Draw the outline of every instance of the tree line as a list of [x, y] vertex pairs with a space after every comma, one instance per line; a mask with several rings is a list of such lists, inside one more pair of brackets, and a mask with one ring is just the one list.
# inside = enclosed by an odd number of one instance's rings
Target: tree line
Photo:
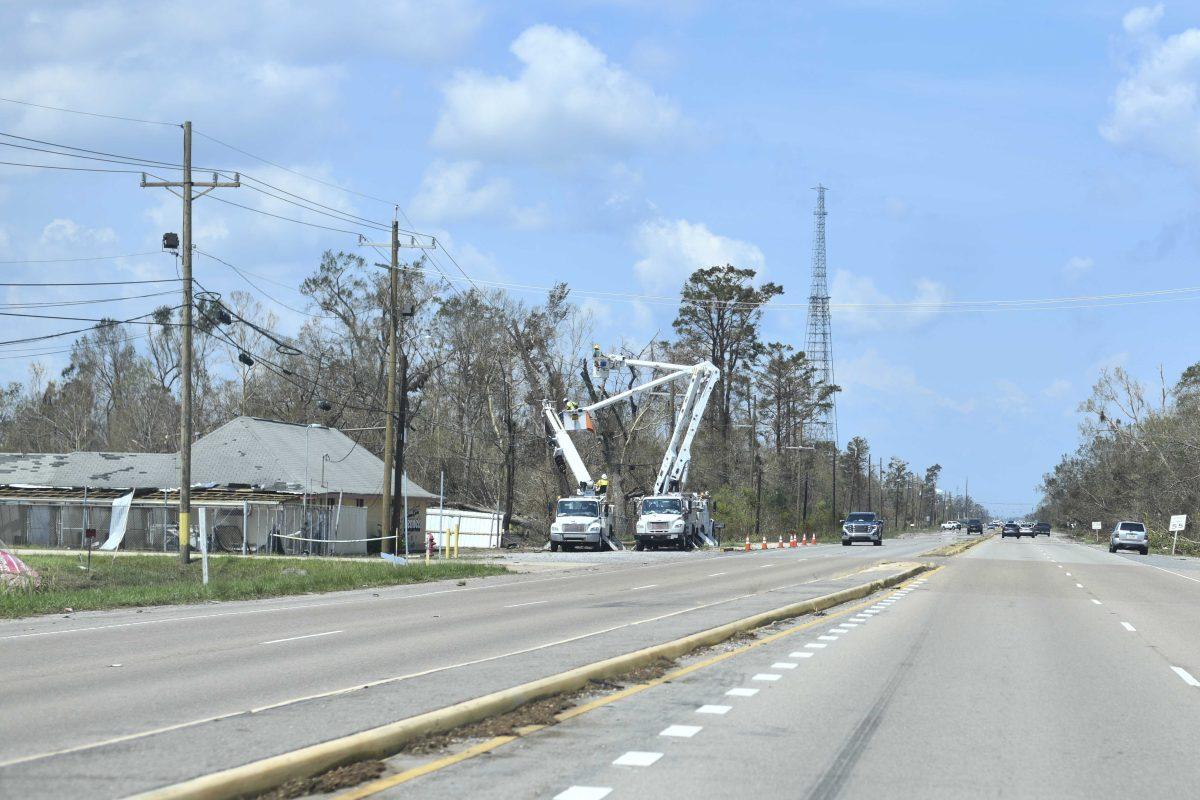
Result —
[[[1146, 523], [1154, 547], [1166, 545], [1169, 519], [1172, 514], [1188, 514], [1193, 524], [1200, 519], [1200, 438], [1200, 363], [1189, 366], [1171, 386], [1160, 370], [1158, 387], [1145, 386], [1120, 367], [1102, 370], [1090, 396], [1078, 408], [1083, 415], [1078, 448], [1065, 456], [1042, 480], [1038, 517], [1091, 536], [1091, 522], [1102, 521], [1102, 535], [1122, 519]], [[1179, 541], [1186, 548], [1200, 551], [1190, 533]]]
[[[196, 308], [194, 429], [199, 437], [238, 414], [353, 429], [354, 445], [382, 454], [388, 331], [396, 325], [402, 402], [398, 422], [405, 433], [401, 462], [415, 482], [435, 490], [444, 475], [447, 502], [502, 513], [506, 530], [544, 536], [557, 497], [570, 491], [570, 482], [556, 469], [543, 424], [542, 403], [591, 402], [644, 380], [627, 367], [603, 386], [589, 370], [594, 321], [561, 283], [532, 303], [495, 289], [455, 287], [429, 271], [424, 259], [402, 266], [399, 308], [390, 308], [387, 273], [354, 254], [328, 251], [298, 289], [303, 321], [294, 337], [278, 333], [279, 317], [255, 294], [235, 290], [224, 297], [201, 291]], [[982, 509], [938, 491], [939, 464], [918, 471], [900, 457], [873, 460], [868, 440], [856, 435], [836, 454], [830, 444], [804, 442], [805, 425], [840, 389], [821, 385], [802, 351], [762, 336], [763, 307], [784, 288], [774, 283], [756, 283], [754, 270], [725, 265], [695, 270], [684, 283], [670, 336], [625, 347], [630, 356], [680, 363], [710, 360], [720, 373], [694, 447], [688, 487], [713, 493], [726, 539], [804, 530], [831, 531], [849, 510], [882, 512], [893, 528], [922, 527]], [[0, 449], [12, 452], [116, 451], [169, 453], [177, 449], [180, 324], [179, 308], [162, 307], [147, 327], [105, 321], [73, 341], [68, 366], [55, 376], [34, 360], [25, 381], [0, 390]], [[637, 515], [631, 501], [651, 489], [679, 399], [670, 389], [610, 406], [597, 414], [597, 436], [576, 441], [595, 475], [608, 472], [611, 497], [629, 522]]]

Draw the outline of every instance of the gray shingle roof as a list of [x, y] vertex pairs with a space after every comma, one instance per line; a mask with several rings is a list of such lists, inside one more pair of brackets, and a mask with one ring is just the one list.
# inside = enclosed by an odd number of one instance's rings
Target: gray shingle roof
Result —
[[[317, 425], [311, 426], [243, 416], [234, 419], [198, 440], [193, 446], [193, 483], [244, 484], [259, 486], [265, 489], [303, 491], [307, 479], [308, 491], [315, 493], [336, 492], [371, 495], [382, 493], [383, 461], [337, 429]], [[409, 498], [428, 499], [437, 497], [405, 479], [405, 490]]]
[[29, 453], [0, 453], [0, 485], [15, 484], [54, 487], [122, 488], [174, 488], [178, 486], [179, 468], [177, 454], [145, 453], [74, 452], [65, 454]]
[[[249, 485], [277, 491], [304, 491], [306, 480], [309, 493], [381, 494], [383, 461], [338, 430], [241, 416], [234, 419], [193, 443], [192, 459], [192, 485]], [[177, 488], [179, 484], [178, 454], [76, 452], [63, 454], [25, 453], [0, 453], [0, 485], [21, 485], [80, 488]], [[436, 499], [436, 495], [405, 479], [403, 488], [410, 499]]]

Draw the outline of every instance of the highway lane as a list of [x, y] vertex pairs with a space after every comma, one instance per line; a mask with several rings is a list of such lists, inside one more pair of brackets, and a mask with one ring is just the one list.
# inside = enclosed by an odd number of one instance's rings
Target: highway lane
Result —
[[1200, 627], [1170, 623], [1176, 614], [1200, 612], [1200, 596], [1179, 578], [1101, 551], [1062, 541], [993, 539], [870, 606], [623, 699], [493, 751], [383, 792], [378, 797], [444, 798], [488, 795], [488, 787], [503, 786], [505, 796], [598, 800], [603, 797], [724, 798], [994, 797], [1017, 798], [1195, 797], [1200, 777], [1193, 741], [1200, 726], [1200, 689], [1175, 670], [1181, 660], [1200, 654]]
[[[641, 554], [611, 560], [586, 569], [469, 580], [466, 586], [434, 584], [214, 606], [100, 613], [0, 623], [0, 680], [7, 687], [0, 722], [0, 795], [15, 787], [25, 796], [68, 794], [84, 784], [94, 796], [111, 796], [192, 776], [397, 719], [835, 589], [830, 579], [881, 561], [911, 558], [948, 538], [936, 535], [891, 541], [883, 548], [826, 546], [745, 553], [695, 553], [686, 558]], [[185, 763], [170, 756], [187, 751]], [[156, 769], [144, 773], [148, 756]]]

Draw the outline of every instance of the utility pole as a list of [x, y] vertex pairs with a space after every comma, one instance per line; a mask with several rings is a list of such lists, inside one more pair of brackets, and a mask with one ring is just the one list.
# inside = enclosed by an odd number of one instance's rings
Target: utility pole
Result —
[[[182, 325], [183, 331], [180, 364], [181, 388], [180, 433], [179, 546], [181, 564], [189, 564], [191, 458], [192, 426], [192, 372], [193, 350], [192, 217], [193, 201], [217, 188], [240, 188], [240, 175], [235, 173], [233, 181], [221, 182], [217, 173], [213, 173], [211, 182], [195, 182], [192, 178], [192, 123], [186, 120], [183, 124], [183, 148], [182, 181], [146, 181], [146, 174], [142, 173], [141, 188], [165, 188], [183, 199], [183, 207], [181, 256], [183, 301], [182, 306]], [[197, 194], [193, 194], [195, 188], [204, 189]]]
[[[403, 495], [403, 462], [397, 467], [396, 451], [402, 450], [406, 423], [402, 415], [400, 431], [397, 431], [397, 410], [399, 393], [397, 383], [399, 303], [399, 250], [403, 247], [426, 249], [436, 246], [436, 242], [419, 246], [413, 236], [407, 246], [400, 243], [398, 221], [394, 217], [389, 243], [373, 243], [360, 240], [360, 245], [374, 247], [388, 246], [390, 250], [390, 264], [376, 264], [389, 270], [388, 312], [388, 328], [384, 464], [381, 504], [381, 550], [386, 553], [398, 552], [398, 535], [394, 508], [396, 495]], [[404, 370], [403, 403], [407, 403], [407, 359], [405, 359]], [[407, 519], [402, 523], [405, 530], [405, 546], [407, 547]], [[412, 316], [411, 311], [404, 316]]]

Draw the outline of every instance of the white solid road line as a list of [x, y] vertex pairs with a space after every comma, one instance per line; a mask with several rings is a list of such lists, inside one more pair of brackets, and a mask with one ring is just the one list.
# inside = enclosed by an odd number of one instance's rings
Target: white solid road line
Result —
[[1102, 605], [1101, 601], [1097, 600], [1099, 599], [1092, 598], [1091, 601], [1094, 604], [1098, 605]]
[[567, 789], [554, 796], [553, 800], [600, 800], [608, 795], [613, 791], [608, 787], [572, 786]]
[[713, 705], [707, 704], [697, 708], [696, 713], [702, 714], [723, 715], [729, 712], [732, 708], [732, 706], [724, 705]]
[[1127, 622], [1122, 621], [1121, 624], [1126, 630], [1131, 632], [1135, 632], [1136, 630], [1134, 626]]
[[1144, 564], [1142, 565], [1151, 567], [1194, 582], [1200, 582], [1200, 579], [1192, 577], [1158, 566], [1151, 564]]
[[741, 688], [739, 687], [731, 689], [726, 692], [726, 696], [745, 697], [751, 697], [758, 693], [759, 689], [749, 688]]
[[534, 601], [528, 602], [509, 605], [504, 606], [504, 608], [515, 608], [534, 605], [539, 604], [548, 603], [550, 600], [540, 600], [538, 601]]
[[782, 676], [778, 674], [760, 673], [753, 676], [751, 680], [758, 681], [765, 681], [769, 682], [774, 681], [778, 681]]
[[691, 738], [703, 729], [701, 726], [680, 725], [670, 725], [658, 735], [666, 737]]
[[644, 767], [652, 765], [663, 757], [662, 753], [639, 751], [629, 751], [622, 755], [612, 762], [613, 765], [624, 766]]
[[1194, 687], [1200, 687], [1200, 682], [1195, 678], [1186, 670], [1177, 666], [1172, 666], [1171, 669], [1187, 684]]
[[342, 633], [342, 630], [331, 631], [297, 636], [261, 642], [260, 645], [267, 645], [300, 640], [327, 636]]

